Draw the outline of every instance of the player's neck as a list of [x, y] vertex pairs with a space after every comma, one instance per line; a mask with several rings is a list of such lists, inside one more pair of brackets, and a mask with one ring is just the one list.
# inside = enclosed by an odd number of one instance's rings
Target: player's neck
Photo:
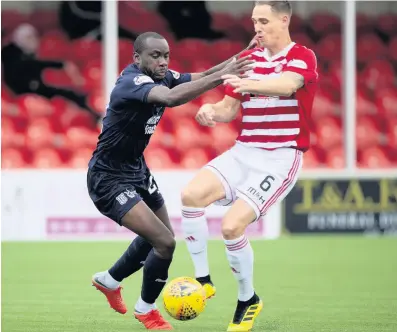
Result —
[[271, 47], [267, 47], [268, 52], [270, 56], [273, 56], [279, 53], [285, 49], [286, 47], [292, 43], [291, 37], [288, 35], [284, 38], [280, 39], [277, 44], [276, 44]]

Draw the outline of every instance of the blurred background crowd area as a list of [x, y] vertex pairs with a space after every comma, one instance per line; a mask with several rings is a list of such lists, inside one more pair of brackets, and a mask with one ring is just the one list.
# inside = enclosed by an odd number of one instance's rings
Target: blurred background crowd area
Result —
[[[101, 2], [94, 1], [42, 2], [14, 2], [2, 2], [2, 74], [1, 89], [2, 127], [2, 168], [85, 168], [95, 146], [100, 129], [100, 119], [104, 114], [108, 96], [103, 93]], [[132, 42], [140, 32], [155, 31], [167, 37], [171, 50], [170, 68], [182, 72], [200, 72], [224, 60], [242, 50], [253, 37], [253, 25], [251, 21], [252, 2], [118, 2], [119, 22], [119, 47], [118, 54], [120, 70], [132, 60]], [[397, 61], [397, 7], [395, 2], [357, 2], [357, 106], [356, 110], [357, 124], [355, 135], [357, 139], [357, 163], [360, 168], [383, 168], [397, 166], [397, 94], [396, 83]], [[317, 54], [320, 76], [320, 85], [315, 99], [312, 120], [312, 148], [305, 156], [305, 168], [341, 168], [345, 167], [342, 95], [342, 46], [343, 4], [339, 2], [295, 2], [291, 30], [293, 40], [313, 49]], [[145, 154], [147, 162], [153, 169], [192, 169], [200, 167], [233, 144], [238, 130], [238, 119], [231, 124], [221, 124], [213, 128], [199, 127], [193, 117], [202, 103], [215, 102], [223, 98], [222, 86], [189, 103], [166, 111]]]

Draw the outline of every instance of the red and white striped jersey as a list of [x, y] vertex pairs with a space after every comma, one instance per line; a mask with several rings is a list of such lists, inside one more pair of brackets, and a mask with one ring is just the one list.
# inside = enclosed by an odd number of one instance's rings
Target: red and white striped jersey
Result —
[[241, 131], [236, 141], [247, 146], [272, 150], [279, 148], [290, 147], [305, 151], [310, 147], [310, 133], [309, 124], [313, 102], [318, 80], [317, 61], [313, 51], [296, 43], [292, 43], [283, 50], [274, 56], [269, 55], [267, 49], [255, 49], [242, 53], [241, 57], [250, 54], [256, 62], [249, 74], [249, 79], [262, 80], [276, 77], [287, 71], [298, 73], [304, 77], [304, 86], [295, 93], [289, 97], [280, 97], [246, 94], [236, 94], [233, 87], [227, 86], [225, 90], [226, 95], [241, 100], [242, 116]]

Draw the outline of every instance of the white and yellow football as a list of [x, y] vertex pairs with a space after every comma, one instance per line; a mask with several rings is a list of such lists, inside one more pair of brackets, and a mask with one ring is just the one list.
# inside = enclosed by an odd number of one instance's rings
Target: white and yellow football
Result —
[[198, 281], [189, 277], [179, 277], [169, 282], [164, 289], [163, 294], [163, 301], [166, 312], [175, 319], [182, 321], [192, 320], [200, 315], [204, 311], [206, 304], [206, 294], [204, 289]]

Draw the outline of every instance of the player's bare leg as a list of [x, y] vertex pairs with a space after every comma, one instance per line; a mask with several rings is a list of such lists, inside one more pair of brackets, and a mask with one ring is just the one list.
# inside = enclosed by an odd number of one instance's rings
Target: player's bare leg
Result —
[[173, 253], [175, 249], [175, 240], [173, 234], [153, 212], [149, 208], [145, 203], [141, 201], [134, 206], [122, 219], [122, 225], [147, 240], [153, 247], [146, 259], [144, 266], [141, 296], [135, 306], [135, 316], [147, 329], [156, 330], [172, 330], [171, 325], [162, 317], [155, 304], [156, 299], [158, 298], [168, 278], [168, 270], [172, 260]]
[[132, 242], [124, 253], [109, 270], [97, 273], [93, 276], [92, 281], [93, 286], [94, 286], [106, 296], [111, 307], [117, 312], [124, 314], [127, 312], [127, 308], [122, 297], [121, 292], [122, 288], [120, 283], [125, 279], [142, 268], [149, 253], [152, 249], [152, 245], [139, 235]]
[[[156, 330], [171, 330], [172, 326], [163, 318], [157, 309], [155, 303], [163, 288], [168, 278], [168, 271], [172, 258], [175, 247], [175, 242], [173, 234], [170, 230], [149, 208], [144, 202], [140, 201], [122, 218], [122, 225], [130, 230], [146, 241], [151, 246], [150, 251], [144, 262], [144, 272], [141, 296], [135, 306], [135, 316], [147, 329]], [[104, 293], [107, 297], [110, 304], [114, 298], [109, 298], [108, 294]]]
[[[111, 307], [116, 311], [122, 314], [127, 313], [127, 308], [122, 297], [121, 292], [122, 288], [120, 284], [125, 279], [142, 268], [150, 251], [153, 249], [152, 245], [142, 237], [138, 235], [132, 242], [124, 253], [112, 267], [107, 271], [100, 272], [95, 274], [92, 279], [92, 284], [99, 290], [106, 295]], [[174, 235], [171, 224], [169, 219], [167, 210], [165, 205], [164, 205], [154, 212], [155, 214], [171, 232]]]
[[182, 202], [183, 206], [182, 213], [182, 227], [186, 244], [194, 265], [196, 278], [203, 286], [206, 292], [207, 298], [212, 298], [215, 294], [216, 290], [211, 280], [210, 276], [207, 251], [208, 231], [208, 227], [205, 215], [205, 208], [212, 203], [225, 197], [225, 191], [223, 186], [216, 175], [210, 170], [203, 167], [185, 188], [182, 192]]
[[253, 281], [253, 270], [254, 256], [252, 248], [249, 241], [245, 235], [245, 231], [249, 224], [256, 220], [257, 216], [255, 211], [248, 203], [241, 199], [237, 200], [225, 215], [222, 224], [222, 232], [226, 247], [226, 253], [233, 273], [238, 282], [238, 301], [234, 316], [230, 323], [227, 331], [251, 331], [255, 319], [260, 312], [263, 306], [262, 302], [256, 294], [254, 290]]

